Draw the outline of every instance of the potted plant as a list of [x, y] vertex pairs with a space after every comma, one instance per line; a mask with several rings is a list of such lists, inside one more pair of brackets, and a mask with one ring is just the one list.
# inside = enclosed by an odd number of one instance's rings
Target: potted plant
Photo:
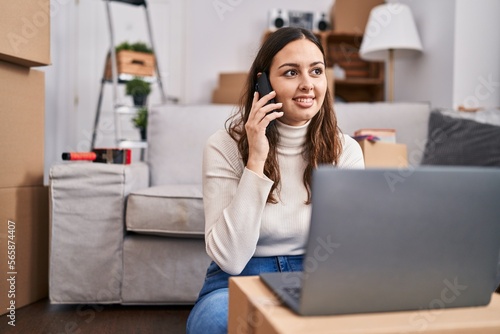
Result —
[[126, 95], [129, 95], [133, 97], [134, 105], [137, 106], [145, 106], [147, 98], [151, 91], [150, 83], [149, 83], [138, 77], [136, 77], [131, 80], [126, 82]]
[[139, 129], [141, 137], [142, 140], [146, 140], [147, 127], [148, 117], [148, 112], [146, 107], [141, 107], [137, 112], [137, 113], [132, 119], [132, 121], [135, 127]]
[[142, 42], [138, 42], [131, 44], [126, 41], [118, 45], [115, 49], [116, 53], [118, 53], [123, 50], [126, 50], [151, 54], [153, 53], [153, 51], [146, 43]]

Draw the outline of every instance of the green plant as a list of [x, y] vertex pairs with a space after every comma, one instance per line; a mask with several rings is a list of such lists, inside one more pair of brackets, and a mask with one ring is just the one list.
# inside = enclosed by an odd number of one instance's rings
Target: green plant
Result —
[[146, 43], [142, 42], [138, 42], [131, 44], [130, 43], [125, 41], [117, 46], [116, 46], [115, 50], [118, 54], [119, 51], [126, 50], [140, 52], [152, 54], [154, 52], [153, 51]]
[[132, 121], [135, 127], [141, 130], [145, 130], [147, 128], [148, 114], [147, 108], [143, 107], [138, 110], [136, 115], [132, 118]]
[[131, 80], [126, 82], [126, 95], [135, 96], [146, 96], [150, 94], [151, 90], [150, 84], [139, 77], [135, 77]]

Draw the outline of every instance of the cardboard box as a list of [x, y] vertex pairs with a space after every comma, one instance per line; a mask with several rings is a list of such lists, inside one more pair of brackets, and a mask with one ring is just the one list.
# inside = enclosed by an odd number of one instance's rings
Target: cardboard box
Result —
[[244, 72], [235, 72], [233, 73], [220, 73], [219, 76], [218, 86], [214, 90], [212, 96], [212, 103], [225, 104], [239, 104], [241, 96], [247, 80], [248, 73]]
[[357, 143], [359, 143], [363, 152], [365, 163], [365, 167], [370, 168], [381, 168], [385, 167], [394, 168], [404, 168], [408, 167], [407, 149], [405, 144], [388, 143], [379, 141], [373, 142], [366, 140], [362, 140]]
[[[152, 54], [127, 50], [123, 50], [116, 53], [117, 69], [117, 74], [128, 74], [133, 76], [144, 77], [151, 77], [155, 75], [155, 56]], [[105, 76], [108, 81], [112, 79], [111, 61], [110, 57], [108, 57], [105, 70]]]
[[232, 89], [230, 88], [218, 88], [213, 91], [212, 98], [212, 103], [221, 104], [232, 104], [236, 105], [239, 104], [242, 92], [242, 91], [237, 88]]
[[245, 72], [234, 72], [232, 73], [221, 73], [219, 74], [219, 78], [218, 87], [225, 88], [234, 88], [243, 89], [246, 83], [247, 78], [249, 73]]
[[284, 333], [292, 334], [297, 333], [357, 333], [370, 334], [423, 333], [441, 334], [450, 333], [500, 333], [500, 295], [494, 293], [491, 303], [485, 307], [480, 307], [445, 309], [429, 311], [424, 310], [331, 316], [300, 317], [279, 302], [275, 296], [262, 282], [258, 276], [247, 276], [245, 277], [234, 277], [229, 279], [229, 312], [228, 333], [232, 334], [241, 333], [263, 334]]
[[27, 67], [49, 65], [50, 61], [50, 18], [51, 10], [57, 9], [55, 7], [51, 9], [49, 0], [17, 0], [13, 1], [2, 1], [0, 5], [0, 47], [0, 59]]
[[369, 15], [372, 8], [386, 2], [383, 0], [336, 0], [332, 8], [331, 19], [333, 23], [333, 31], [339, 33], [364, 34]]
[[44, 161], [44, 119], [45, 97], [44, 74], [43, 72], [13, 64], [0, 61], [0, 157], [0, 188], [9, 187], [43, 185]]
[[[6, 314], [12, 302], [16, 309], [34, 302], [48, 296], [48, 280], [49, 216], [48, 187], [40, 186], [36, 187], [26, 187], [4, 188], [0, 189], [0, 270], [2, 277], [0, 288], [0, 314]], [[8, 321], [4, 317], [3, 321]]]

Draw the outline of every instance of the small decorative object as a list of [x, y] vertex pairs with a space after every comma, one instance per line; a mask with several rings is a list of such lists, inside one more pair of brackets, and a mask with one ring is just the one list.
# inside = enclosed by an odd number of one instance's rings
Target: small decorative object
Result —
[[148, 113], [147, 108], [143, 107], [141, 108], [140, 108], [135, 116], [132, 120], [133, 123], [135, 127], [139, 129], [141, 136], [141, 140], [146, 140]]
[[131, 80], [126, 82], [126, 95], [129, 95], [133, 97], [134, 105], [137, 106], [145, 106], [147, 98], [151, 91], [150, 83], [149, 83], [138, 77], [136, 77]]

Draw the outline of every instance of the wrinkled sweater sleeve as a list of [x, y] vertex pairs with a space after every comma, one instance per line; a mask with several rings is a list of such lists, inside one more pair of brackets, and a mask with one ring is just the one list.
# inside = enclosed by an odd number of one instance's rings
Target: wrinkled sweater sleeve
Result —
[[244, 167], [235, 142], [225, 131], [220, 131], [209, 138], [204, 151], [203, 162], [203, 189], [205, 216], [205, 234], [206, 250], [209, 256], [226, 272], [233, 275], [239, 274], [244, 268], [254, 253], [258, 242], [262, 215], [273, 182], [265, 177], [261, 177]]

